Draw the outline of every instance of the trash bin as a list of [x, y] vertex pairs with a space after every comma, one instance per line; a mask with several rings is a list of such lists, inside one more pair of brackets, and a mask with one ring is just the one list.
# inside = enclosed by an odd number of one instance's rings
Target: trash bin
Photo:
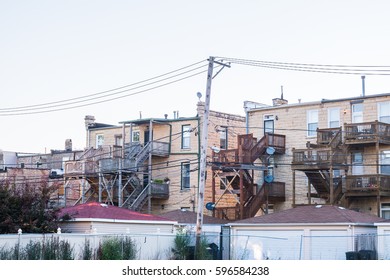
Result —
[[354, 251], [349, 251], [351, 252], [346, 252], [346, 260], [359, 260], [359, 253]]
[[359, 259], [364, 260], [374, 260], [376, 259], [376, 255], [375, 251], [371, 250], [360, 250], [359, 253]]

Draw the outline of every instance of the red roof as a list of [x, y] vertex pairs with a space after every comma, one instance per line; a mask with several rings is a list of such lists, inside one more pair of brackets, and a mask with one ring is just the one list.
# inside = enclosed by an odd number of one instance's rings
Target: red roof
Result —
[[351, 223], [370, 224], [387, 221], [385, 219], [368, 214], [346, 209], [342, 207], [327, 205], [309, 205], [305, 206], [302, 206], [266, 215], [259, 216], [234, 222], [235, 223], [244, 223], [267, 224], [294, 224], [311, 223], [318, 224], [341, 223]]
[[[185, 211], [178, 209], [179, 210], [175, 210], [159, 215], [162, 217], [167, 218], [171, 220], [177, 221], [179, 223], [196, 224], [197, 222], [197, 213], [190, 211]], [[225, 220], [219, 219], [211, 216], [203, 215], [203, 224], [225, 224], [228, 222]]]
[[96, 202], [91, 202], [61, 209], [59, 215], [60, 218], [66, 214], [70, 215], [74, 219], [84, 218], [99, 219], [132, 220], [147, 221], [173, 221], [168, 219], [161, 217], [148, 214], [144, 214], [130, 210], [128, 209]]

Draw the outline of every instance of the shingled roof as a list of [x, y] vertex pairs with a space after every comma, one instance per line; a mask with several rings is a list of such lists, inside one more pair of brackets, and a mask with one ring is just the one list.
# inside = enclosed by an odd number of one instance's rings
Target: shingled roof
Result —
[[89, 203], [81, 204], [74, 206], [61, 209], [59, 215], [60, 218], [67, 214], [71, 216], [74, 219], [98, 219], [121, 220], [125, 220], [150, 221], [173, 222], [171, 219], [165, 218], [153, 215], [148, 214], [144, 214], [127, 209], [101, 203], [95, 202], [91, 202]]
[[329, 224], [342, 223], [365, 224], [369, 224], [390, 221], [379, 217], [364, 213], [358, 212], [341, 207], [328, 205], [308, 205], [306, 206], [298, 206], [294, 208], [274, 213], [241, 220], [234, 222], [234, 224], [238, 224], [242, 223], [249, 224], [306, 224]]
[[[179, 209], [180, 210], [174, 210], [161, 215], [159, 216], [172, 220], [179, 222], [177, 223], [192, 224], [196, 224], [197, 222], [197, 214], [196, 212], [188, 211], [183, 211]], [[227, 222], [226, 220], [220, 219], [213, 217], [205, 215], [203, 215], [203, 224], [226, 224]]]

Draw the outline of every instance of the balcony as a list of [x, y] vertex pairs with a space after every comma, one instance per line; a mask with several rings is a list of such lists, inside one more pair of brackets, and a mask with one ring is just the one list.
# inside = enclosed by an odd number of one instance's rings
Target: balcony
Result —
[[390, 196], [390, 175], [376, 174], [372, 174], [368, 175], [351, 175], [346, 177], [346, 197], [359, 197], [378, 196], [376, 195], [385, 196]]
[[345, 144], [363, 144], [376, 143], [377, 141], [382, 144], [390, 144], [390, 124], [374, 121], [376, 122], [367, 122], [361, 123], [345, 124]]
[[168, 199], [169, 197], [169, 183], [158, 183], [155, 182], [151, 183], [151, 197], [155, 199]]
[[295, 170], [325, 169], [329, 169], [331, 166], [335, 168], [344, 168], [346, 161], [346, 154], [341, 151], [343, 150], [334, 150], [328, 146], [324, 148], [312, 149], [313, 148], [305, 149], [293, 149], [293, 154], [292, 169]]

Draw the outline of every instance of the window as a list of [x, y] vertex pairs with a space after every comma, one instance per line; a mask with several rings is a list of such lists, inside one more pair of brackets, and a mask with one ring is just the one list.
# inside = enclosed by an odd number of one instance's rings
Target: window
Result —
[[227, 142], [228, 138], [228, 131], [227, 127], [221, 127], [220, 131], [219, 129], [220, 141], [220, 148], [223, 149], [227, 149], [228, 147], [228, 140]]
[[390, 150], [384, 150], [386, 151], [381, 151], [380, 156], [380, 172], [381, 174], [385, 174], [390, 175]]
[[318, 127], [318, 110], [310, 110], [308, 111], [307, 112], [307, 135], [308, 137], [312, 137], [316, 136], [316, 131]]
[[352, 123], [358, 123], [363, 122], [363, 103], [355, 103], [357, 104], [352, 104]]
[[378, 120], [381, 121], [379, 122], [390, 123], [390, 102], [380, 102], [382, 103], [378, 103]]
[[103, 146], [104, 144], [104, 135], [102, 134], [97, 134], [96, 137], [96, 148], [99, 148]]
[[115, 135], [115, 145], [117, 146], [121, 146], [123, 145], [122, 136], [123, 135]]
[[132, 131], [132, 142], [139, 142], [140, 140], [140, 132], [138, 131]]
[[382, 203], [381, 206], [381, 217], [386, 219], [390, 219], [390, 203]]
[[360, 175], [364, 174], [363, 165], [363, 156], [362, 152], [353, 152], [352, 155], [352, 175]]
[[184, 149], [189, 149], [190, 147], [190, 142], [191, 130], [191, 126], [189, 125], [183, 125], [182, 128], [182, 137], [181, 148]]
[[190, 189], [190, 163], [182, 163], [181, 166], [181, 190]]
[[328, 126], [329, 128], [333, 128], [340, 127], [340, 109], [338, 108], [329, 108], [328, 111]]

